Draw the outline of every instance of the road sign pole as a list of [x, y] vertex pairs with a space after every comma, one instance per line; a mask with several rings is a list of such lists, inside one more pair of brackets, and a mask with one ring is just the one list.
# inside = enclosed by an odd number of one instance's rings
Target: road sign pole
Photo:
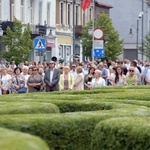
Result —
[[41, 62], [42, 51], [40, 51], [40, 64]]
[[93, 29], [92, 34], [92, 55], [91, 53], [92, 57], [92, 61], [94, 64], [94, 30], [95, 26], [94, 28], [94, 23], [95, 17], [94, 19], [95, 9], [95, 0], [93, 0], [93, 14], [92, 27], [92, 31]]

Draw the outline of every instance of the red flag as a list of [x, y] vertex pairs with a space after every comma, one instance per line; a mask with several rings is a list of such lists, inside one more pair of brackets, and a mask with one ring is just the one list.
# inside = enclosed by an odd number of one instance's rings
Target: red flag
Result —
[[85, 10], [90, 6], [91, 0], [83, 0], [82, 5], [83, 6], [81, 6], [83, 10]]

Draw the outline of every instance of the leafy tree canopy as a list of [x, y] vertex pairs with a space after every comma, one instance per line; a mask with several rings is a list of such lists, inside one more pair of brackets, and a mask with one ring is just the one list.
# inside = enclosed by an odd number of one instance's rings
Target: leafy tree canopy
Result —
[[[148, 57], [149, 59], [150, 57], [150, 32], [145, 36], [144, 43], [144, 55]], [[141, 51], [142, 51], [141, 47], [140, 50]]]
[[[119, 36], [117, 31], [114, 28], [112, 24], [112, 20], [110, 18], [107, 14], [103, 12], [100, 16], [95, 19], [94, 24], [94, 28], [96, 28], [100, 27], [104, 32], [104, 41], [105, 59], [117, 60], [116, 59], [118, 56], [123, 50], [123, 40], [119, 40]], [[89, 57], [91, 57], [92, 41], [92, 35], [89, 35], [88, 31], [90, 27], [92, 24], [92, 22], [89, 22], [83, 29], [82, 34], [80, 38], [83, 48], [83, 55]]]
[[14, 19], [13, 26], [13, 30], [11, 30], [8, 26], [7, 28], [6, 35], [3, 36], [3, 44], [9, 49], [7, 50], [3, 50], [2, 53], [2, 57], [8, 61], [8, 62], [12, 62], [14, 60], [18, 65], [21, 62], [28, 61], [29, 59], [29, 55], [32, 48], [32, 43], [31, 36], [30, 32], [31, 32], [29, 23], [24, 30], [23, 30], [21, 21], [20, 21], [15, 18]]

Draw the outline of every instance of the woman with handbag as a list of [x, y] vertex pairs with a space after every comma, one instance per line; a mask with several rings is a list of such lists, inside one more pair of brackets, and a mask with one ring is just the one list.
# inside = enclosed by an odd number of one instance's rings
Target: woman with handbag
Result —
[[32, 72], [33, 72], [31, 76], [30, 74], [30, 78], [29, 76], [27, 83], [28, 87], [28, 92], [39, 92], [41, 89], [41, 85], [43, 84], [43, 80], [42, 77], [38, 72], [38, 68], [35, 66], [32, 67]]
[[21, 68], [17, 67], [14, 69], [14, 76], [12, 78], [12, 93], [26, 93], [27, 91], [27, 89], [25, 87], [25, 78], [21, 73], [21, 71], [22, 73]]
[[91, 86], [91, 82], [94, 77], [94, 73], [95, 69], [94, 67], [90, 67], [88, 73], [89, 74], [84, 75], [84, 90], [90, 90]]

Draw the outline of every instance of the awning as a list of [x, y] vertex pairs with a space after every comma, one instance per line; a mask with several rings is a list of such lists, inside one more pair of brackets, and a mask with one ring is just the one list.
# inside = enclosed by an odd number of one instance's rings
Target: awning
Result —
[[49, 43], [51, 42], [47, 43], [47, 47], [53, 47], [51, 48], [55, 47], [55, 43]]

